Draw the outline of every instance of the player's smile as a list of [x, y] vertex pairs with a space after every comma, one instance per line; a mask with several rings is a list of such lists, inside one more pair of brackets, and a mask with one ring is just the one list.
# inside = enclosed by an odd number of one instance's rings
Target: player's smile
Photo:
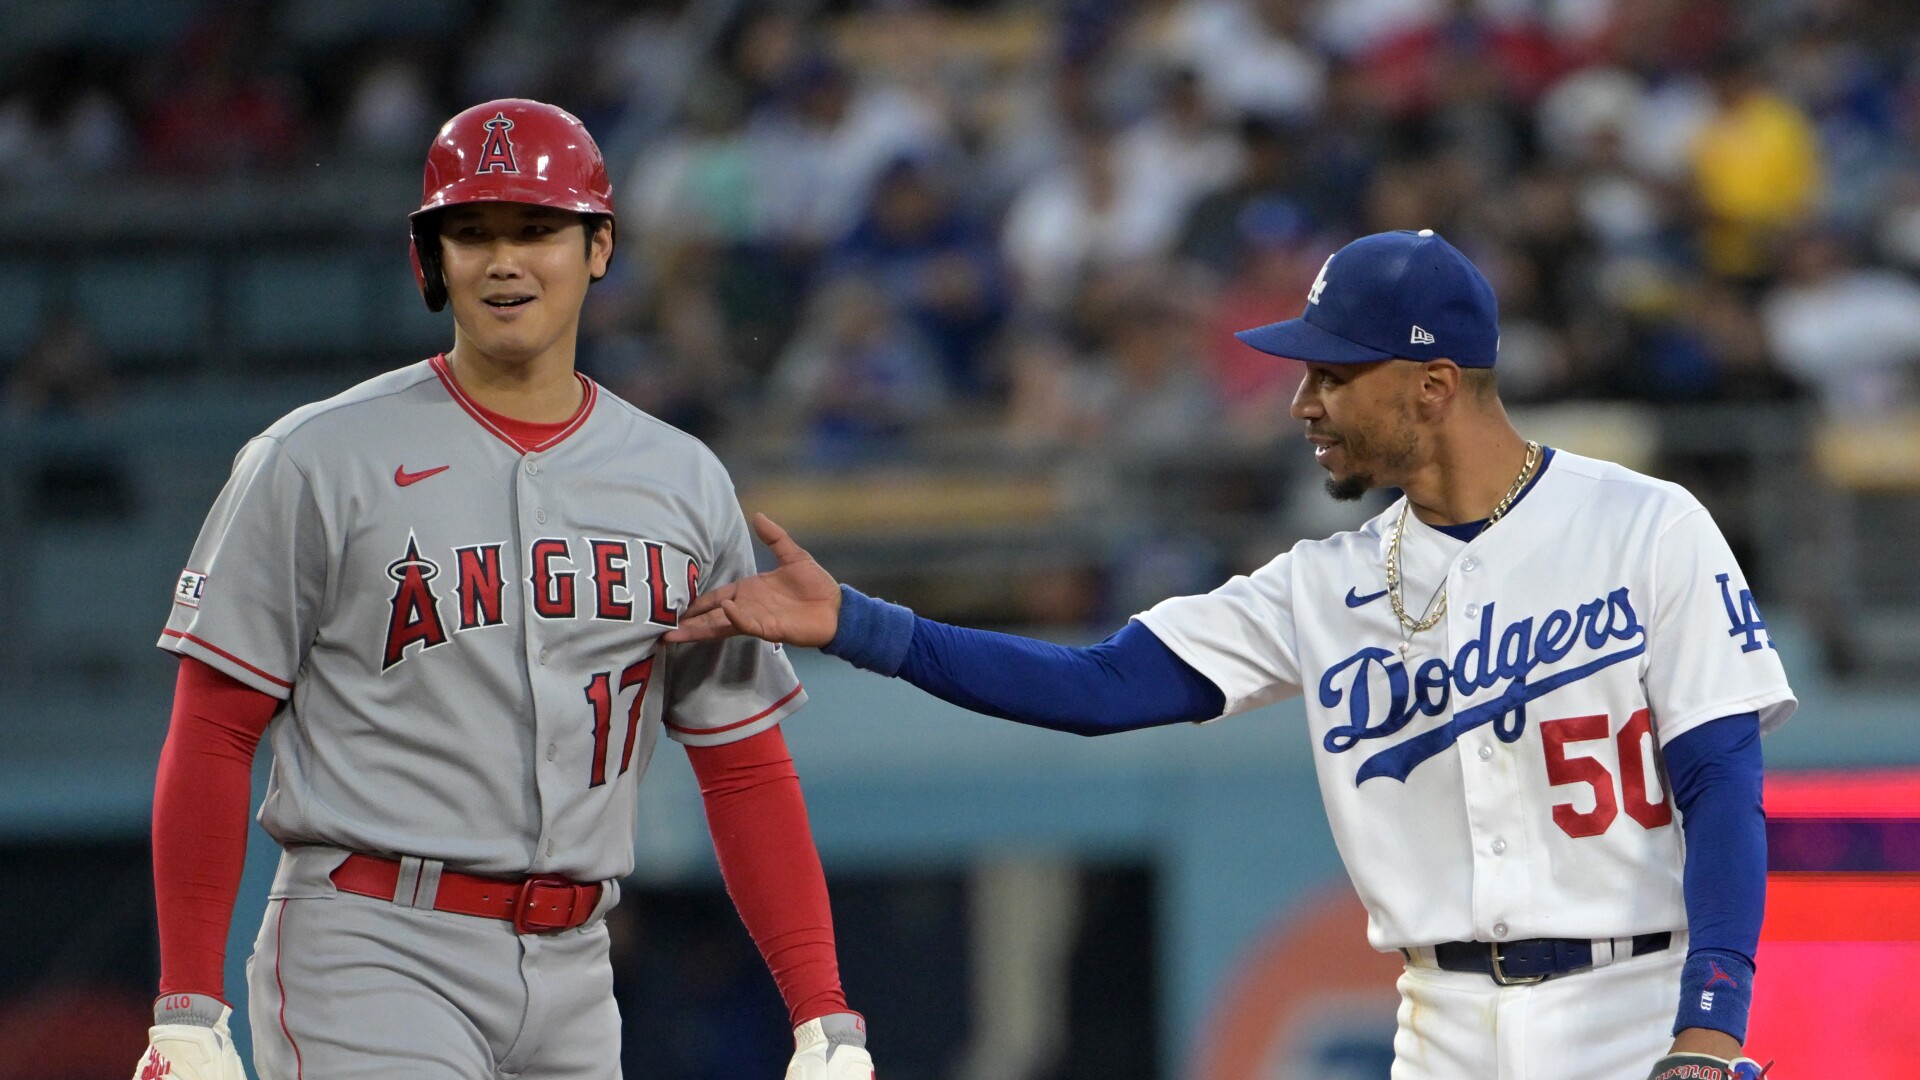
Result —
[[1327, 418], [1330, 403], [1355, 376], [1355, 372], [1327, 365], [1309, 364], [1307, 372], [1296, 392], [1292, 405], [1292, 412], [1295, 417], [1306, 421], [1306, 438], [1313, 447], [1315, 462], [1337, 475], [1335, 460], [1349, 457], [1345, 450], [1346, 440], [1327, 429]]
[[485, 298], [483, 302], [492, 312], [495, 317], [504, 320], [514, 320], [525, 314], [529, 305], [538, 298], [528, 294], [503, 294]]

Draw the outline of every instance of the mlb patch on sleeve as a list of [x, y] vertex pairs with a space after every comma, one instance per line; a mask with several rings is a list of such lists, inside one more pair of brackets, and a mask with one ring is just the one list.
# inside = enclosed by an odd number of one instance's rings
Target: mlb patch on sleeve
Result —
[[204, 593], [208, 578], [207, 574], [187, 568], [180, 575], [173, 597], [174, 603], [193, 608], [197, 608]]

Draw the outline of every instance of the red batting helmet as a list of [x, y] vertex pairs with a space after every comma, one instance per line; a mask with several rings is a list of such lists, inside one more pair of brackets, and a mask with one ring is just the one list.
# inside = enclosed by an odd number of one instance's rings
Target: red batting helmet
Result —
[[484, 202], [526, 203], [612, 218], [614, 214], [611, 187], [602, 154], [580, 120], [556, 106], [516, 97], [486, 102], [459, 113], [444, 125], [428, 151], [421, 207], [409, 216], [416, 278], [429, 310], [441, 311], [447, 298], [433, 211], [456, 205]]

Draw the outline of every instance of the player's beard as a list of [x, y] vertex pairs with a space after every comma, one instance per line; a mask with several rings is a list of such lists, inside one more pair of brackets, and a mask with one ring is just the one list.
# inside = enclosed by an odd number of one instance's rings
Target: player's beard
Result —
[[1355, 501], [1381, 485], [1378, 476], [1403, 473], [1415, 459], [1419, 444], [1413, 427], [1411, 407], [1403, 410], [1399, 425], [1377, 436], [1355, 432], [1341, 437], [1344, 452], [1352, 471], [1344, 477], [1328, 476], [1324, 486], [1331, 497], [1339, 501]]

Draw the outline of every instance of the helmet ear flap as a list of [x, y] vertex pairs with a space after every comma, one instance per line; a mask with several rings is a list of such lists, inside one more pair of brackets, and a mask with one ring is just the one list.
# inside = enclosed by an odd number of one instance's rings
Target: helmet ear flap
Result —
[[411, 231], [412, 249], [410, 255], [418, 286], [429, 310], [436, 313], [444, 309], [449, 299], [444, 277], [438, 233], [432, 219], [432, 214], [414, 222]]

